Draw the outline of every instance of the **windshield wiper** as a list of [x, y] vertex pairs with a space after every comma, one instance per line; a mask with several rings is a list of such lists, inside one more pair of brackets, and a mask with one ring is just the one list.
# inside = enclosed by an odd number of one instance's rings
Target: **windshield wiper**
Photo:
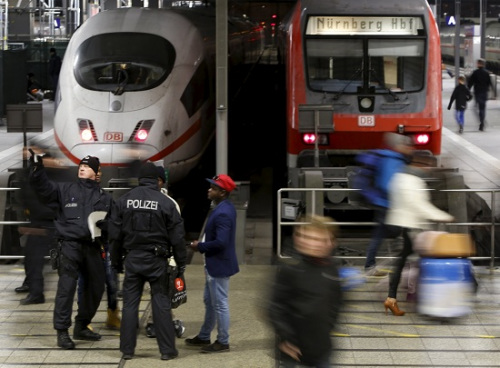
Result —
[[395, 101], [399, 101], [400, 98], [393, 92], [390, 88], [386, 87], [385, 83], [380, 80], [377, 75], [374, 69], [370, 69], [370, 74], [373, 75], [374, 78], [379, 85], [383, 88], [393, 97]]
[[121, 69], [117, 71], [117, 77], [116, 77], [118, 85], [114, 91], [113, 90], [113, 94], [118, 96], [122, 94], [124, 94], [123, 93], [128, 82], [128, 74], [127, 70], [123, 69]]
[[350, 77], [348, 82], [341, 91], [334, 95], [333, 98], [334, 100], [338, 100], [343, 94], [347, 88], [355, 79], [361, 72], [362, 71], [362, 67], [361, 67], [357, 69], [351, 77]]

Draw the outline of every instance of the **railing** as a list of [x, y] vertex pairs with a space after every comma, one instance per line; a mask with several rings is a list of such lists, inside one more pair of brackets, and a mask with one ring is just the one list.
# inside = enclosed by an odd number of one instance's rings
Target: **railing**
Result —
[[[0, 226], [7, 225], [29, 225], [31, 221], [0, 221]], [[0, 260], [10, 260], [23, 259], [26, 257], [23, 255], [0, 255]], [[104, 190], [111, 193], [114, 191], [120, 191], [129, 190], [132, 188], [128, 187], [110, 187], [108, 188], [101, 188]], [[7, 191], [17, 191], [21, 189], [19, 188], [0, 188], [0, 192]], [[45, 258], [47, 259], [50, 257], [46, 256]], [[3, 230], [2, 234], [5, 232]], [[1, 243], [1, 238], [0, 240], [0, 245]]]
[[[283, 221], [282, 204], [282, 199], [289, 199], [281, 197], [283, 193], [294, 192], [304, 192], [311, 195], [311, 213], [319, 213], [316, 208], [316, 199], [318, 192], [323, 196], [323, 192], [356, 192], [360, 189], [340, 188], [283, 188], [278, 190], [277, 209], [277, 256], [280, 258], [290, 258], [282, 254], [282, 227], [294, 226], [304, 224], [303, 222], [289, 221]], [[454, 226], [489, 226], [491, 230], [491, 251], [490, 257], [468, 257], [473, 260], [490, 260], [490, 269], [493, 270], [495, 257], [495, 227], [499, 225], [495, 220], [496, 193], [500, 192], [500, 188], [490, 189], [467, 189], [449, 189], [439, 190], [439, 192], [461, 192], [490, 193], [491, 197], [490, 205], [491, 211], [491, 222], [458, 222], [448, 223]], [[375, 226], [375, 222], [336, 222], [332, 222], [338, 226]], [[366, 257], [346, 256], [339, 255], [338, 258], [349, 259], [363, 259]], [[397, 258], [392, 256], [378, 258]], [[434, 189], [426, 189], [429, 190], [436, 190]]]

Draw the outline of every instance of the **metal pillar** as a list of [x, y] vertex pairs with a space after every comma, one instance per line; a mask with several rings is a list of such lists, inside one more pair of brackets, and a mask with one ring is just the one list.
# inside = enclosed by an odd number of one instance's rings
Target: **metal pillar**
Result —
[[458, 84], [458, 78], [460, 75], [460, 30], [461, 4], [461, 0], [455, 0], [455, 21], [456, 19], [454, 45], [455, 53], [454, 51], [455, 57], [454, 63], [455, 67], [455, 74], [456, 84]]
[[228, 173], [228, 124], [227, 120], [228, 112], [228, 83], [227, 79], [228, 65], [228, 0], [218, 0], [216, 4], [216, 93], [216, 167], [217, 173]]
[[480, 0], [480, 57], [485, 59], [486, 57], [485, 51], [486, 27], [487, 4], [487, 0]]
[[0, 34], [2, 37], [0, 50], [8, 50], [8, 1], [3, 1], [1, 2], [0, 3], [0, 20], [1, 30]]

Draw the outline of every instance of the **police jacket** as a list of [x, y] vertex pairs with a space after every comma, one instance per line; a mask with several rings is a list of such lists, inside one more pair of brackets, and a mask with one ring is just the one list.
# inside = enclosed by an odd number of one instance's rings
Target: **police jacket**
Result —
[[179, 267], [186, 265], [187, 254], [184, 237], [185, 236], [183, 220], [176, 208], [174, 202], [168, 198], [159, 190], [156, 179], [148, 178], [139, 178], [139, 185], [120, 197], [113, 208], [109, 225], [109, 236], [113, 240], [112, 253], [116, 254], [121, 252], [121, 249], [130, 250], [142, 249], [147, 250], [153, 250], [155, 246], [160, 246], [167, 250], [171, 249], [175, 260]]
[[29, 180], [31, 185], [45, 204], [52, 208], [56, 209], [56, 217], [54, 221], [56, 233], [56, 237], [63, 240], [86, 241], [92, 241], [91, 235], [88, 224], [88, 216], [95, 211], [102, 211], [109, 212], [112, 201], [112, 197], [100, 188], [99, 184], [95, 180], [85, 179], [79, 179], [75, 182], [54, 182], [49, 179], [43, 166], [36, 166], [30, 171]]

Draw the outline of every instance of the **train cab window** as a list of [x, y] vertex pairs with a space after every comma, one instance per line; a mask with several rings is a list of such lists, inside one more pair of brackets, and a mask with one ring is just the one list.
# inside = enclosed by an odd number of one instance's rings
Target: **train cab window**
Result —
[[425, 71], [424, 67], [425, 62], [424, 40], [420, 39], [408, 40], [382, 39], [380, 40], [369, 40], [368, 45], [369, 67], [369, 86], [377, 92], [383, 92], [389, 89], [392, 91], [404, 91], [409, 92], [421, 90], [423, 87]]
[[311, 38], [306, 40], [307, 68], [308, 82], [311, 89], [317, 91], [346, 94], [353, 93], [388, 93], [400, 91], [408, 92], [421, 90], [423, 86], [425, 73], [425, 40], [420, 38], [406, 39], [371, 39], [366, 37], [357, 39], [345, 38]]
[[148, 34], [126, 33], [110, 33], [95, 36], [90, 38], [81, 44], [77, 52], [76, 62], [74, 68], [74, 74], [77, 81], [84, 88], [97, 91], [108, 91], [118, 94], [130, 91], [142, 91], [156, 87], [166, 79], [172, 70], [176, 56], [175, 50], [171, 43], [159, 36]]
[[348, 93], [352, 93], [356, 92], [357, 88], [362, 85], [363, 53], [363, 44], [361, 40], [333, 39], [311, 39], [307, 41], [307, 63], [310, 89], [328, 92], [338, 92], [343, 91]]

